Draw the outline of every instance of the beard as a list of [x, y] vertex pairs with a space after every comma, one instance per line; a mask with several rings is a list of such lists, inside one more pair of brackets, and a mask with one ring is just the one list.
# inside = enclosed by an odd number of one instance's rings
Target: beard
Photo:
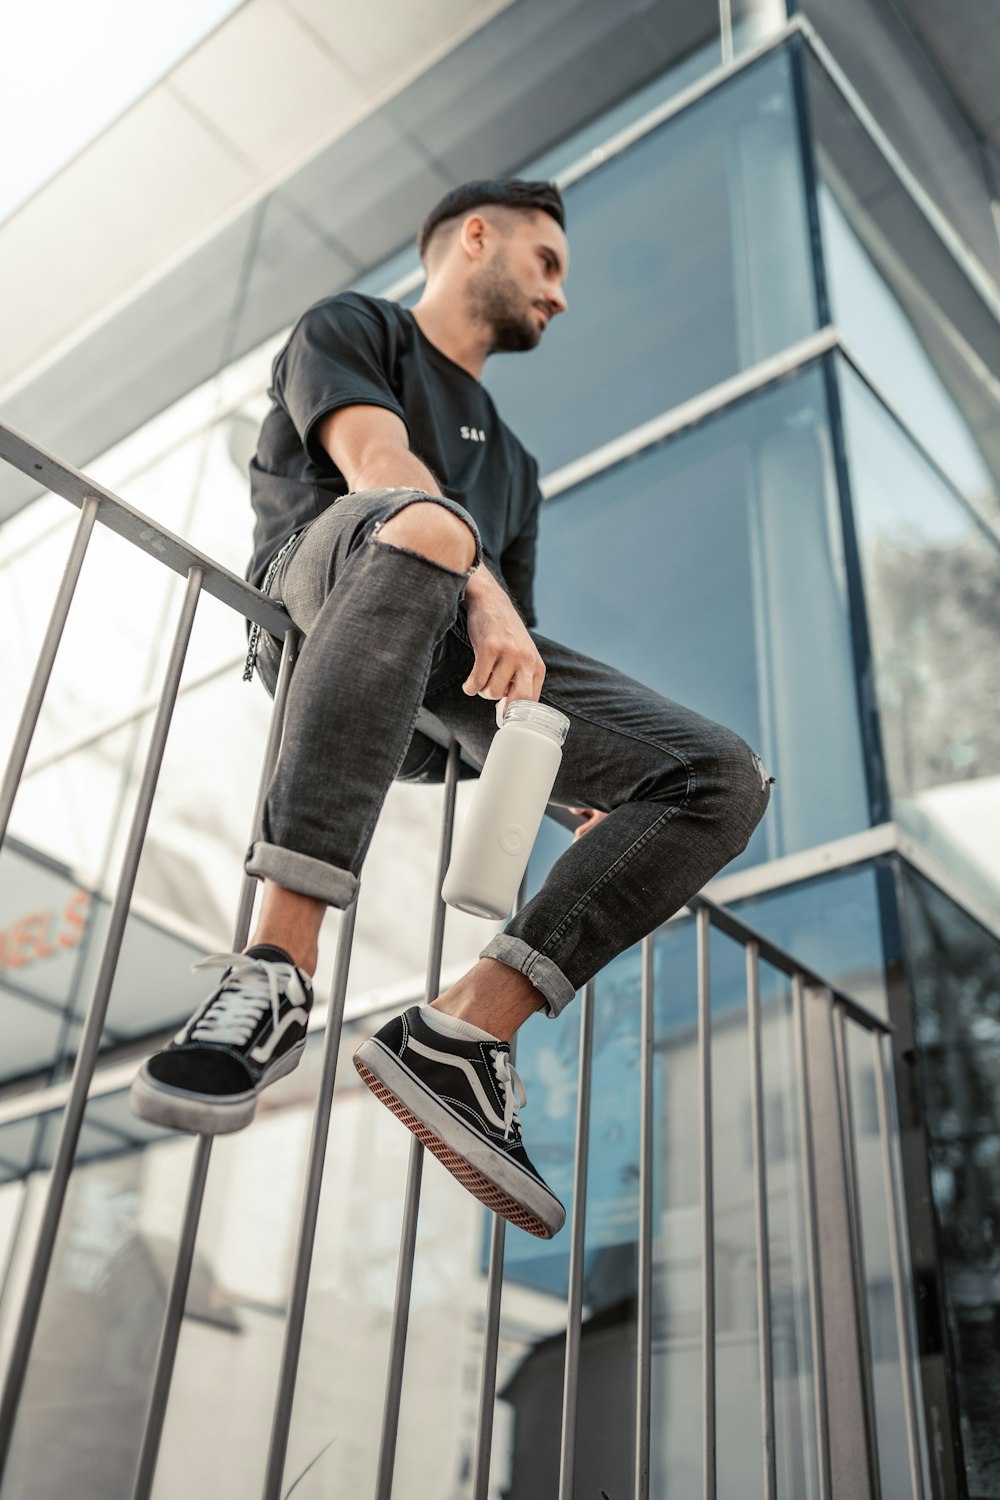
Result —
[[500, 249], [469, 293], [469, 310], [475, 320], [489, 327], [492, 335], [491, 352], [518, 352], [534, 348], [540, 340], [543, 329], [534, 316], [534, 308], [511, 275], [505, 253]]

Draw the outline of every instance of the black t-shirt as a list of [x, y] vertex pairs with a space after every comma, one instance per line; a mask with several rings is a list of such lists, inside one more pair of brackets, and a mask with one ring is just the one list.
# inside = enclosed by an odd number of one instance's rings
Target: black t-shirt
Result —
[[353, 404], [375, 405], [395, 412], [407, 426], [410, 448], [430, 468], [443, 494], [465, 507], [476, 521], [482, 540], [484, 565], [506, 586], [529, 626], [535, 626], [533, 583], [539, 505], [538, 466], [498, 416], [492, 400], [480, 383], [428, 341], [410, 311], [386, 300], [349, 291], [320, 301], [305, 312], [273, 364], [269, 410], [250, 466], [251, 498], [255, 513], [254, 552], [245, 577], [260, 588], [272, 557], [285, 541], [349, 491], [348, 483], [316, 438], [317, 423], [329, 411]]

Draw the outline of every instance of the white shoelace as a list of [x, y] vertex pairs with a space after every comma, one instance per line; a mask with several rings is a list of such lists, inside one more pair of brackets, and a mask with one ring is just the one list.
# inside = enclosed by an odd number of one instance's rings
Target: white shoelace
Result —
[[526, 1093], [521, 1079], [510, 1059], [509, 1052], [492, 1048], [491, 1053], [496, 1077], [503, 1087], [505, 1095], [504, 1121], [505, 1125], [505, 1139], [509, 1138], [512, 1125], [516, 1124], [520, 1130], [520, 1123], [515, 1112], [515, 1094], [517, 1099], [517, 1107], [522, 1108], [526, 1106]]
[[240, 953], [212, 954], [193, 964], [193, 971], [217, 966], [233, 970], [225, 979], [216, 994], [209, 999], [200, 1015], [191, 1023], [188, 1040], [242, 1045], [250, 1038], [269, 1004], [274, 1025], [280, 1024], [280, 971], [290, 967]]

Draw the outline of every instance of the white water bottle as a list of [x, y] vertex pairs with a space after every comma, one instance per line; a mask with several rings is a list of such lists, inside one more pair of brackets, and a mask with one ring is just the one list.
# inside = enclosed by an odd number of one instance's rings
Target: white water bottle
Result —
[[469, 813], [455, 845], [442, 888], [443, 900], [450, 906], [481, 917], [504, 918], [510, 913], [557, 775], [570, 720], [557, 710], [530, 700], [512, 700], [507, 706], [500, 729], [493, 739], [475, 789]]

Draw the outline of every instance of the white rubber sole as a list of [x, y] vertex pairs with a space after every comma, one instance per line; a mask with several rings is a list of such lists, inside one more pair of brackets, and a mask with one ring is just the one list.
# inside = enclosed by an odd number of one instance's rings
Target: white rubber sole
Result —
[[263, 1089], [292, 1071], [298, 1064], [305, 1049], [305, 1037], [266, 1070], [257, 1089], [227, 1097], [223, 1104], [218, 1096], [177, 1089], [159, 1082], [150, 1075], [145, 1062], [133, 1081], [130, 1092], [130, 1109], [136, 1117], [157, 1125], [201, 1135], [215, 1135], [235, 1132], [246, 1127], [253, 1120], [259, 1095]]
[[565, 1223], [565, 1210], [558, 1199], [511, 1158], [501, 1155], [423, 1084], [393, 1053], [375, 1038], [370, 1038], [357, 1047], [353, 1059], [357, 1072], [376, 1097], [400, 1120], [470, 1193], [499, 1215], [540, 1238], [551, 1239]]

